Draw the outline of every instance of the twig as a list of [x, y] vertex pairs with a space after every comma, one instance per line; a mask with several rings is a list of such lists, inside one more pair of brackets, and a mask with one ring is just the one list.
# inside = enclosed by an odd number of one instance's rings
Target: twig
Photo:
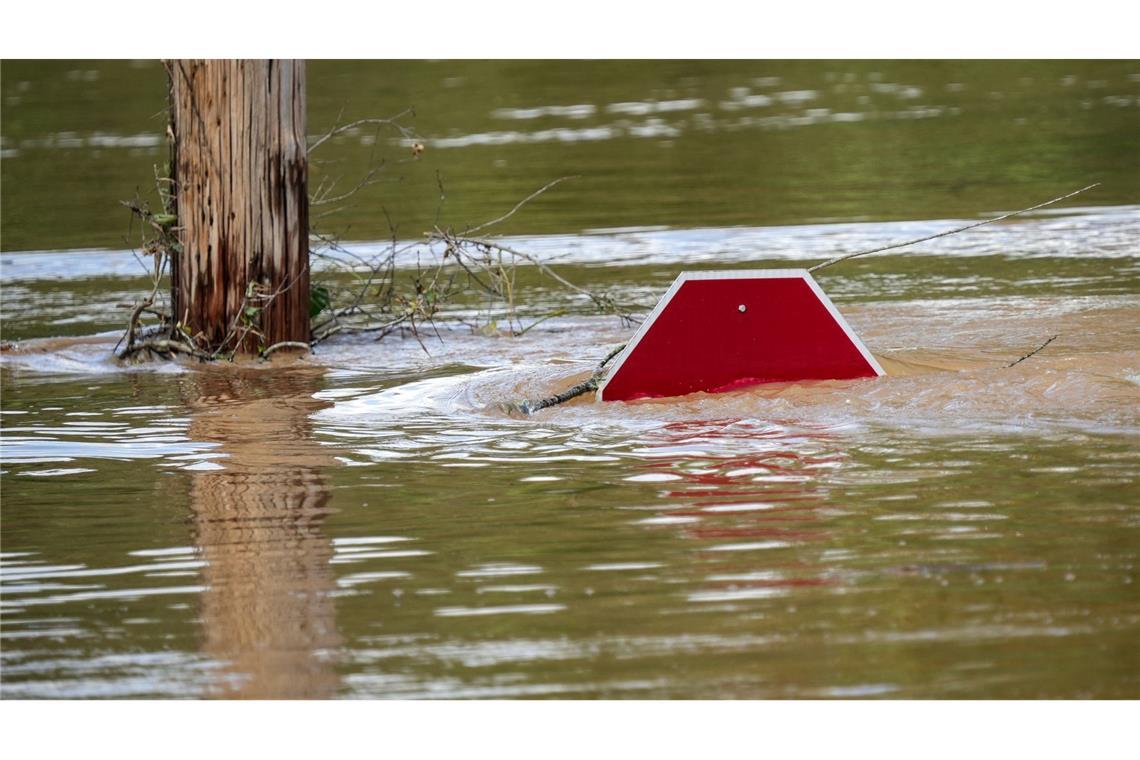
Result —
[[[158, 308], [148, 307], [144, 304], [141, 313], [147, 313], [157, 317], [164, 321], [168, 321], [172, 318], [169, 313]], [[137, 307], [137, 304], [124, 303], [120, 303], [115, 306], [121, 309], [133, 309]]]
[[190, 346], [175, 340], [164, 338], [162, 339], [153, 339], [140, 342], [131, 347], [125, 348], [118, 358], [123, 359], [144, 350], [149, 350], [159, 353], [181, 353], [189, 355], [204, 361], [212, 359], [212, 357]]
[[595, 370], [595, 375], [600, 374], [609, 362], [625, 349], [628, 344], [623, 343], [610, 351], [601, 361]]
[[622, 344], [609, 352], [602, 360], [588, 379], [573, 386], [562, 392], [549, 397], [535, 400], [528, 400], [508, 405], [506, 410], [528, 415], [546, 408], [563, 403], [591, 391], [596, 391], [603, 376], [606, 365], [619, 353], [625, 348], [627, 344]]
[[263, 359], [268, 357], [277, 350], [288, 348], [295, 348], [307, 351], [311, 350], [310, 344], [306, 342], [296, 341], [281, 341], [265, 349], [260, 353]]
[[327, 197], [336, 187], [337, 181], [335, 181], [326, 189], [322, 185], [310, 200], [310, 208], [339, 202], [350, 198], [366, 187], [378, 183], [382, 180], [374, 178], [384, 166], [383, 161], [377, 166], [373, 168], [350, 190], [337, 196]]
[[514, 337], [521, 337], [538, 325], [552, 318], [563, 316], [566, 314], [565, 310], [560, 309], [545, 315], [539, 318], [523, 329], [513, 332]]
[[599, 377], [592, 376], [586, 380], [577, 384], [562, 392], [542, 399], [524, 401], [509, 408], [510, 411], [517, 411], [525, 415], [529, 415], [548, 407], [564, 403], [586, 393], [596, 391], [599, 383]]
[[[559, 274], [549, 266], [529, 254], [491, 240], [466, 236], [456, 236], [437, 227], [434, 233], [429, 233], [429, 239], [447, 243], [455, 254], [458, 262], [463, 265], [458, 253], [464, 252], [464, 246], [469, 245], [502, 252], [532, 264], [541, 272], [553, 278], [561, 285], [590, 299], [601, 311], [613, 313], [625, 320], [635, 321], [630, 311], [624, 308], [610, 297], [598, 294], [574, 284]], [[489, 291], [499, 293], [480, 281], [480, 285]]]
[[271, 305], [279, 295], [291, 289], [305, 272], [301, 269], [290, 281], [281, 283], [276, 290], [270, 293], [264, 293], [257, 284], [251, 281], [247, 285], [246, 293], [234, 316], [229, 330], [221, 343], [210, 355], [210, 359], [215, 359], [224, 353], [231, 340], [235, 339], [234, 348], [229, 357], [231, 361], [251, 333], [260, 338], [264, 338], [264, 334], [251, 323], [239, 324], [244, 319], [248, 319], [246, 310], [251, 300], [258, 302], [257, 311], [259, 320], [261, 313]]
[[377, 118], [367, 118], [354, 121], [342, 126], [334, 127], [308, 147], [308, 153], [310, 154], [327, 141], [333, 137], [360, 126], [367, 125], [392, 126], [407, 139], [415, 138], [415, 133], [397, 122], [397, 120], [409, 114], [414, 115], [414, 109], [408, 109], [389, 119]]
[[[135, 306], [129, 318], [127, 331], [125, 335], [126, 346], [119, 358], [123, 358], [131, 352], [134, 344], [135, 331], [138, 325], [138, 322], [141, 312], [152, 304], [152, 299], [146, 299]], [[123, 339], [118, 342], [113, 350], [117, 350]]]
[[550, 189], [564, 181], [572, 179], [577, 179], [579, 175], [561, 177], [550, 182], [522, 200], [510, 211], [502, 216], [467, 230], [466, 235], [472, 235], [479, 231], [483, 230], [506, 220], [512, 216], [528, 203]]
[[1022, 362], [1038, 353], [1060, 336], [1058, 335], [1053, 335], [1036, 349], [1007, 365], [1006, 368], [1010, 368]]
[[315, 346], [326, 339], [339, 332], [343, 329], [343, 325], [335, 324], [324, 332], [314, 336], [310, 346]]
[[842, 255], [808, 268], [809, 273], [815, 272], [837, 263], [854, 258], [908, 246], [959, 233], [978, 227], [1007, 219], [1015, 216], [1046, 207], [1094, 188], [1102, 184], [1098, 182], [1056, 198], [1037, 205], [947, 231], [908, 241], [896, 243], [874, 249]]

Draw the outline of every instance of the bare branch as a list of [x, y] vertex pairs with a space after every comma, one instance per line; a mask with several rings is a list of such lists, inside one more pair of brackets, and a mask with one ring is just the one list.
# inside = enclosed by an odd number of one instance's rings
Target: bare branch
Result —
[[137, 343], [130, 347], [124, 349], [118, 358], [123, 359], [142, 351], [151, 351], [162, 354], [179, 353], [189, 355], [204, 361], [212, 359], [210, 355], [179, 341], [165, 338], [161, 339], [151, 339]]
[[549, 266], [527, 253], [491, 240], [452, 235], [437, 228], [435, 233], [429, 233], [429, 240], [447, 243], [456, 254], [457, 261], [461, 261], [458, 254], [465, 252], [465, 246], [474, 246], [503, 252], [533, 265], [565, 287], [590, 299], [601, 311], [615, 314], [628, 321], [636, 322], [629, 309], [624, 308], [611, 298], [586, 289], [574, 284], [559, 274]]
[[323, 144], [333, 137], [361, 126], [367, 125], [388, 126], [393, 127], [406, 139], [413, 139], [416, 135], [412, 130], [399, 124], [397, 120], [410, 114], [414, 116], [414, 109], [408, 109], [388, 119], [378, 118], [370, 118], [360, 119], [341, 126], [335, 126], [309, 146], [307, 150], [310, 154]]
[[262, 359], [267, 358], [273, 353], [281, 349], [294, 348], [309, 351], [311, 348], [309, 343], [297, 341], [281, 341], [267, 348], [261, 352]]
[[516, 213], [529, 202], [564, 181], [579, 178], [579, 175], [561, 177], [550, 182], [541, 188], [525, 198], [517, 204], [507, 213], [500, 217], [467, 230], [466, 234], [471, 235], [495, 225], [508, 219]]
[[563, 403], [589, 392], [596, 391], [604, 374], [605, 366], [625, 348], [627, 344], [622, 344], [609, 352], [599, 364], [589, 378], [557, 394], [541, 399], [524, 401], [506, 405], [506, 411], [529, 415], [546, 408]]
[[1059, 335], [1053, 335], [1037, 348], [1013, 362], [1007, 365], [1006, 368], [1010, 368], [1022, 362], [1038, 353], [1059, 337]]
[[384, 166], [384, 161], [370, 170], [357, 184], [357, 185], [347, 192], [329, 199], [328, 194], [335, 188], [336, 182], [334, 182], [328, 188], [323, 190], [323, 193], [315, 194], [310, 201], [310, 206], [321, 206], [346, 200], [352, 197], [364, 188], [380, 182], [380, 179], [374, 179]]
[[921, 238], [889, 245], [873, 249], [839, 256], [808, 268], [809, 273], [818, 271], [834, 264], [854, 258], [904, 247], [955, 234], [1000, 221], [1052, 205], [1099, 186], [1102, 183], [1094, 183], [1083, 188], [1028, 208], [1004, 214], [1000, 216], [970, 224], [965, 226]]

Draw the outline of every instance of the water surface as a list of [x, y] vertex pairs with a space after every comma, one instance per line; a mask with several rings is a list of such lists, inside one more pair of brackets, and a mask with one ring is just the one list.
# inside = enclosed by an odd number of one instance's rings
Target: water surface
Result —
[[[1055, 210], [826, 270], [817, 278], [889, 374], [879, 380], [796, 384], [628, 404], [581, 400], [520, 420], [501, 411], [501, 402], [547, 394], [575, 382], [634, 328], [590, 310], [548, 278], [521, 271], [520, 325], [560, 311], [519, 338], [443, 320], [438, 335], [338, 336], [301, 361], [122, 367], [109, 358], [128, 304], [150, 288], [143, 268], [122, 242], [124, 224], [103, 206], [107, 193], [145, 179], [162, 143], [147, 144], [162, 82], [153, 63], [13, 63], [3, 66], [3, 340], [17, 343], [1, 354], [0, 688], [4, 697], [735, 698], [1104, 698], [1140, 696], [1138, 561], [1140, 544], [1140, 204], [1136, 167], [1138, 65], [1123, 63], [313, 63], [310, 70], [311, 123], [329, 123], [351, 93], [353, 115], [396, 112], [411, 100], [428, 147], [424, 160], [397, 165], [405, 178], [337, 213], [353, 252], [379, 251], [390, 231], [377, 217], [381, 200], [409, 240], [432, 223], [439, 203], [435, 168], [446, 170], [446, 218], [456, 224], [492, 219], [556, 175], [580, 174], [503, 227], [511, 244], [541, 257], [573, 281], [649, 307], [680, 269], [789, 267], [936, 231], [1104, 180], [1105, 187]], [[338, 141], [330, 155], [359, 161], [365, 133]], [[481, 323], [504, 315], [475, 305], [465, 316]], [[1041, 354], [1006, 367], [1056, 334]]]

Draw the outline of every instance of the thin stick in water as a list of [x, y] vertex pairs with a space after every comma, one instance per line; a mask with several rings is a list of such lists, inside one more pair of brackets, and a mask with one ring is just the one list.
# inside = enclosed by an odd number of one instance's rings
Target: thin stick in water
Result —
[[1059, 337], [1059, 335], [1053, 335], [1041, 345], [1039, 347], [1006, 366], [1006, 368], [1010, 368], [1022, 362], [1038, 353]]
[[586, 393], [597, 390], [600, 381], [606, 366], [613, 358], [625, 348], [627, 344], [622, 344], [609, 352], [596, 367], [590, 378], [575, 385], [562, 392], [546, 398], [534, 400], [528, 400], [508, 405], [508, 411], [515, 411], [528, 415], [545, 408], [563, 403]]
[[1052, 205], [1099, 186], [1102, 183], [1095, 183], [1085, 187], [1037, 205], [947, 231], [908, 241], [896, 243], [874, 249], [842, 255], [808, 268], [807, 272], [812, 273], [837, 263], [854, 258], [908, 246], [959, 233], [978, 227], [990, 224]]

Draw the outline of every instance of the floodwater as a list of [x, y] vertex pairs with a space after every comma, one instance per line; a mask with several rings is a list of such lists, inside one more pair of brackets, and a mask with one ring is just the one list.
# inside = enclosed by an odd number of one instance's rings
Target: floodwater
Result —
[[[354, 252], [376, 250], [390, 234], [381, 205], [410, 240], [441, 216], [460, 226], [494, 218], [554, 177], [577, 174], [504, 224], [511, 245], [543, 258], [571, 281], [649, 307], [681, 269], [789, 267], [927, 234], [1102, 181], [1104, 186], [1060, 207], [916, 247], [833, 266], [817, 278], [889, 374], [876, 380], [794, 384], [626, 404], [583, 399], [521, 419], [503, 413], [501, 403], [549, 394], [579, 380], [633, 328], [589, 309], [546, 277], [520, 272], [520, 324], [560, 311], [517, 338], [442, 320], [438, 334], [334, 337], [308, 358], [212, 365], [118, 365], [109, 357], [129, 302], [150, 291], [140, 263], [123, 246], [127, 220], [113, 210], [161, 159], [161, 75], [155, 63], [4, 63], [2, 337], [14, 343], [1, 354], [0, 692], [4, 697], [731, 698], [1138, 698], [1140, 690], [1140, 65], [1133, 62], [312, 63], [310, 132], [342, 120], [414, 107], [425, 159], [411, 163], [391, 135], [351, 134], [332, 145], [330, 167], [387, 156], [400, 175], [329, 218]], [[465, 305], [465, 320], [505, 319], [504, 314]]]

